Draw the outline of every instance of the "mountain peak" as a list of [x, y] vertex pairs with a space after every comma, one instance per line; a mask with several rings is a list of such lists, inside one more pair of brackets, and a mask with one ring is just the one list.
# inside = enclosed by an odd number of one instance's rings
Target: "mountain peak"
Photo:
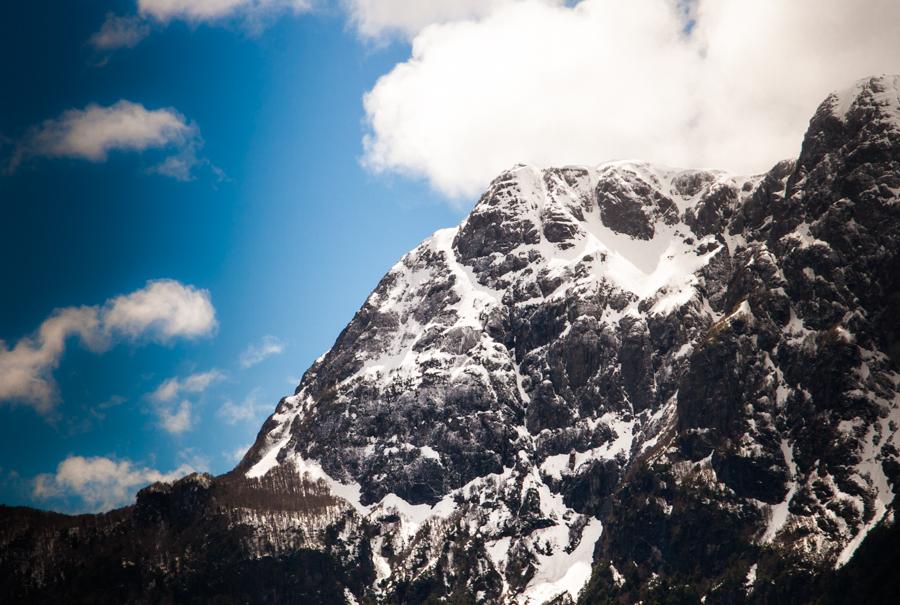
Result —
[[833, 116], [846, 122], [854, 112], [861, 112], [867, 110], [874, 110], [880, 118], [890, 120], [896, 128], [900, 129], [900, 75], [894, 74], [877, 75], [861, 79], [845, 89], [831, 93], [824, 102], [822, 106], [827, 106]]
[[[435, 545], [446, 539], [444, 523], [456, 518], [476, 519], [491, 564], [507, 582], [497, 595], [538, 593], [562, 578], [547, 577], [541, 553], [575, 552], [580, 540], [593, 539], [591, 516], [602, 516], [611, 557], [640, 557], [626, 544], [646, 529], [632, 522], [614, 488], [640, 467], [667, 479], [651, 490], [665, 516], [671, 515], [671, 493], [688, 474], [723, 511], [755, 507], [753, 548], [776, 543], [801, 553], [816, 547], [820, 561], [843, 564], [886, 513], [890, 495], [879, 455], [865, 439], [852, 441], [850, 460], [817, 461], [816, 444], [847, 438], [844, 424], [829, 415], [830, 407], [873, 393], [853, 414], [866, 427], [869, 404], [900, 422], [899, 407], [865, 385], [873, 373], [894, 381], [887, 351], [892, 345], [853, 318], [884, 316], [883, 304], [865, 280], [897, 260], [880, 257], [893, 234], [872, 224], [874, 215], [900, 229], [900, 221], [888, 217], [896, 196], [890, 187], [869, 194], [853, 187], [860, 174], [892, 183], [891, 165], [853, 151], [875, 141], [887, 155], [896, 153], [895, 139], [866, 117], [889, 115], [896, 77], [864, 80], [848, 94], [830, 96], [813, 120], [800, 162], [782, 161], [766, 174], [745, 179], [721, 171], [681, 170], [632, 160], [556, 168], [517, 165], [495, 178], [459, 227], [439, 231], [401, 259], [387, 274], [327, 354], [311, 367], [294, 396], [284, 399], [240, 468], [257, 477], [288, 462], [327, 482], [370, 521], [390, 512], [401, 526], [385, 552], [413, 552], [413, 535]], [[833, 527], [809, 526], [832, 498], [814, 488], [823, 472], [853, 500]], [[383, 590], [414, 572], [400, 556], [389, 564]], [[841, 370], [815, 362], [821, 352], [841, 349], [827, 358], [849, 364]], [[531, 564], [532, 580], [514, 588], [516, 572]], [[828, 387], [830, 376], [856, 377]], [[820, 420], [814, 427], [805, 421], [811, 412]], [[853, 252], [868, 249], [877, 262]], [[850, 484], [867, 486], [851, 496]], [[861, 518], [850, 510], [874, 511]]]

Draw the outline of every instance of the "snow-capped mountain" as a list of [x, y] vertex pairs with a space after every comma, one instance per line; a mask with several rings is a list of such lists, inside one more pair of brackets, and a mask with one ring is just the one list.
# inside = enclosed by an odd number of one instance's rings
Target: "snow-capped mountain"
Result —
[[0, 536], [4, 594], [33, 598], [79, 592], [73, 553], [87, 542], [99, 553], [84, 566], [117, 579], [107, 595], [118, 600], [212, 598], [243, 602], [462, 603], [843, 602], [848, 585], [875, 603], [899, 585], [883, 567], [898, 560], [894, 494], [900, 470], [900, 76], [881, 76], [826, 98], [812, 119], [798, 159], [780, 162], [766, 174], [744, 178], [718, 171], [676, 170], [633, 161], [548, 169], [520, 165], [497, 177], [459, 227], [438, 231], [399, 261], [386, 275], [330, 349], [308, 369], [295, 393], [281, 401], [238, 468], [223, 477], [196, 476], [141, 491], [136, 506], [99, 517], [69, 518], [9, 509]]

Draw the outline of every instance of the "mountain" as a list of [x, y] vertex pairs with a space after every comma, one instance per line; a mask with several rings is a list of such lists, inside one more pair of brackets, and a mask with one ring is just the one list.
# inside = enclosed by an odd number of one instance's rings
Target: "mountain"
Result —
[[497, 177], [459, 227], [439, 231], [401, 259], [385, 276], [329, 350], [307, 370], [294, 394], [281, 400], [239, 466], [224, 476], [195, 475], [140, 491], [135, 505], [105, 514], [72, 517], [20, 508], [0, 508], [0, 594], [8, 602], [426, 603], [900, 603], [900, 534], [894, 524], [900, 464], [900, 76], [879, 76], [827, 97], [811, 120], [798, 159], [777, 163], [767, 174], [746, 178], [719, 171], [676, 170], [633, 161], [548, 169], [520, 165]]

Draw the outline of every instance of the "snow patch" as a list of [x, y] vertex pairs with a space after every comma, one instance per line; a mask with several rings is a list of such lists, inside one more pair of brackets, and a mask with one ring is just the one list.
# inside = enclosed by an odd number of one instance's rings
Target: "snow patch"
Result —
[[858, 475], [865, 479], [869, 489], [874, 490], [874, 500], [875, 512], [873, 516], [856, 534], [848, 543], [837, 558], [835, 568], [839, 568], [846, 564], [851, 559], [870, 531], [881, 522], [894, 499], [894, 492], [887, 479], [882, 466], [880, 451], [885, 436], [889, 434], [888, 428], [891, 418], [882, 418], [880, 425], [872, 428], [864, 444], [862, 455], [862, 461], [857, 467]]
[[797, 470], [793, 455], [793, 448], [788, 444], [787, 440], [782, 439], [780, 447], [785, 461], [788, 467], [790, 475], [788, 492], [782, 502], [771, 507], [770, 514], [770, 519], [765, 532], [760, 541], [763, 544], [771, 543], [775, 538], [778, 533], [784, 526], [788, 518], [789, 512], [789, 505], [798, 487], [796, 481]]
[[[556, 547], [551, 554], [538, 554], [537, 572], [519, 598], [519, 603], [530, 605], [544, 603], [564, 593], [568, 593], [573, 600], [577, 600], [579, 593], [590, 578], [594, 546], [602, 532], [602, 526], [599, 520], [593, 519], [584, 527], [579, 545], [569, 554], [562, 548]], [[564, 524], [541, 530], [546, 533], [561, 534], [552, 536], [557, 544], [565, 544], [568, 540], [568, 529]]]
[[267, 473], [273, 468], [278, 465], [277, 457], [280, 452], [289, 441], [289, 436], [284, 436], [275, 446], [270, 448], [260, 460], [255, 464], [251, 468], [245, 475], [249, 478], [257, 478], [261, 477]]
[[613, 581], [617, 587], [622, 587], [625, 583], [625, 578], [617, 569], [611, 562], [609, 568], [613, 578]]
[[745, 579], [744, 586], [745, 592], [748, 596], [753, 592], [754, 586], [756, 582], [757, 576], [757, 568], [758, 566], [755, 562], [749, 569]]
[[441, 461], [441, 457], [439, 453], [432, 448], [428, 446], [421, 446], [419, 449], [420, 454], [423, 458], [435, 460], [439, 462]]

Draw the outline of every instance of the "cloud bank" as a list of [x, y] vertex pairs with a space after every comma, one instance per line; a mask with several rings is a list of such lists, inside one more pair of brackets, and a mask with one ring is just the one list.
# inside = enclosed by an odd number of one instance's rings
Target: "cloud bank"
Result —
[[58, 366], [69, 338], [77, 336], [85, 347], [94, 352], [105, 351], [117, 341], [147, 338], [161, 342], [168, 342], [176, 338], [194, 338], [212, 333], [217, 325], [215, 311], [207, 291], [172, 280], [149, 281], [145, 287], [132, 293], [111, 299], [101, 306], [70, 307], [56, 310], [45, 320], [34, 334], [21, 339], [11, 348], [0, 339], [0, 401], [14, 401], [29, 405], [42, 413], [50, 413], [59, 399], [53, 373]]
[[370, 130], [364, 140], [364, 164], [376, 172], [389, 171], [426, 179], [447, 196], [476, 196], [496, 174], [520, 161], [541, 165], [594, 164], [613, 159], [639, 158], [674, 166], [724, 168], [740, 173], [759, 173], [783, 158], [796, 156], [809, 118], [827, 94], [869, 74], [900, 71], [900, 39], [894, 27], [900, 20], [900, 4], [890, 0], [868, 0], [850, 3], [839, 0], [760, 0], [751, 3], [740, 0], [700, 1], [690, 13], [696, 24], [687, 32], [684, 6], [669, 0], [583, 0], [573, 6], [529, 0], [497, 3], [486, 15], [425, 27], [413, 40], [411, 57], [382, 77], [363, 99]]
[[150, 110], [139, 104], [124, 99], [110, 106], [90, 105], [82, 109], [71, 109], [30, 129], [18, 143], [8, 165], [8, 171], [14, 171], [25, 161], [32, 158], [71, 158], [97, 162], [106, 162], [111, 151], [141, 152], [151, 149], [172, 149], [176, 152], [151, 171], [182, 180], [189, 179], [194, 166], [207, 162], [196, 155], [203, 142], [198, 129], [176, 110], [169, 108]]
[[103, 457], [69, 456], [59, 464], [55, 473], [47, 473], [39, 475], [34, 480], [32, 496], [39, 500], [65, 499], [78, 502], [73, 507], [76, 511], [101, 512], [133, 502], [135, 494], [138, 490], [151, 483], [159, 481], [172, 481], [196, 471], [191, 465], [183, 464], [171, 472], [163, 473], [155, 469], [138, 466], [128, 460], [118, 461]]

